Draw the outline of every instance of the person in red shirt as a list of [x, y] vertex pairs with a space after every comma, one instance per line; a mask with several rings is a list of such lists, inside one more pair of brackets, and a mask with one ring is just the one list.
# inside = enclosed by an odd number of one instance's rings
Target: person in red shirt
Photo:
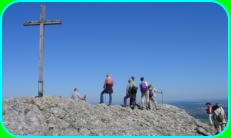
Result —
[[206, 104], [207, 108], [206, 111], [208, 115], [209, 119], [210, 126], [211, 125], [213, 125], [212, 115], [213, 113], [212, 107], [210, 102], [207, 102]]
[[113, 88], [112, 88], [114, 83], [113, 82], [113, 81], [110, 74], [107, 74], [106, 77], [104, 84], [104, 89], [101, 93], [100, 98], [100, 103], [104, 103], [103, 98], [103, 94], [107, 93], [108, 95], [109, 93], [109, 104], [110, 106], [112, 102], [112, 98]]

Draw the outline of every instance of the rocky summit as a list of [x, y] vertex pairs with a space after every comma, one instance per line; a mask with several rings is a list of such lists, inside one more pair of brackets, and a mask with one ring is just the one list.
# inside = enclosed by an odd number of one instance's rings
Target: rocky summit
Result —
[[122, 136], [187, 136], [212, 135], [212, 131], [208, 125], [201, 122], [189, 115], [184, 110], [171, 105], [164, 104], [159, 106], [160, 110], [145, 110], [135, 109], [133, 110], [128, 107], [124, 107], [117, 105], [108, 106], [104, 104], [93, 105], [83, 101], [76, 101], [74, 100], [56, 96], [45, 96], [41, 98], [28, 97], [30, 98], [17, 98], [7, 99], [3, 101], [3, 124], [8, 131], [13, 134], [23, 136], [80, 136], [84, 135], [91, 136], [109, 136], [113, 135]]

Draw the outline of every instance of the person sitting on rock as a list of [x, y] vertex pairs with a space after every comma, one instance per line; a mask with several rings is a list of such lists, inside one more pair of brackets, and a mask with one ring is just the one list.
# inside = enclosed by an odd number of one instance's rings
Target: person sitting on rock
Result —
[[85, 95], [83, 99], [81, 96], [80, 96], [78, 88], [74, 88], [74, 93], [73, 93], [71, 98], [74, 100], [81, 100], [86, 101], [86, 97]]
[[[151, 83], [148, 87], [149, 89], [149, 96], [150, 102], [151, 100], [152, 101], [156, 110], [158, 110], [157, 105], [157, 103], [156, 98], [154, 93], [157, 93], [162, 94], [162, 91], [160, 90], [155, 89]], [[149, 107], [150, 105], [150, 109], [151, 107], [151, 101]]]
[[212, 107], [210, 102], [208, 102], [205, 104], [207, 107], [206, 112], [207, 112], [209, 119], [210, 126], [211, 125], [213, 125], [212, 114], [213, 112]]
[[227, 122], [226, 121], [226, 115], [224, 111], [224, 110], [219, 103], [215, 103], [217, 104], [212, 107], [213, 111], [213, 113], [214, 127], [215, 127], [217, 131], [216, 134], [217, 134], [224, 130], [225, 127]]
[[112, 101], [112, 96], [113, 90], [112, 86], [113, 88], [113, 81], [110, 74], [107, 74], [106, 77], [103, 88], [105, 89], [101, 92], [100, 99], [100, 103], [104, 103], [103, 98], [103, 94], [108, 93], [109, 95], [109, 105], [111, 105]]

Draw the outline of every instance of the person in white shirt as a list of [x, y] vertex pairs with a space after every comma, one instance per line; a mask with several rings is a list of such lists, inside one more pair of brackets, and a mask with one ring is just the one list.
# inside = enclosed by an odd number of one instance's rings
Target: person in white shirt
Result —
[[146, 81], [144, 81], [144, 77], [142, 77], [140, 78], [141, 82], [140, 84], [141, 98], [141, 110], [143, 110], [144, 106], [144, 101], [146, 98], [146, 109], [150, 109], [149, 96], [148, 85]]
[[71, 98], [74, 100], [81, 100], [86, 101], [86, 97], [83, 98], [80, 96], [78, 88], [74, 88], [74, 93], [73, 93]]
[[[163, 94], [161, 93], [164, 93], [160, 90], [155, 89], [151, 83], [148, 87], [149, 89], [149, 96], [150, 102], [151, 100], [152, 101], [156, 110], [158, 110], [157, 105], [156, 96], [155, 98], [155, 93]], [[150, 109], [151, 107], [151, 102], [150, 103]]]

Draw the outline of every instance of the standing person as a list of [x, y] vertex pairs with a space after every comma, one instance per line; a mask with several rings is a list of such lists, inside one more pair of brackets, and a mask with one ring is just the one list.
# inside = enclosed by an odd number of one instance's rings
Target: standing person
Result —
[[213, 113], [212, 107], [210, 102], [208, 102], [205, 104], [207, 107], [206, 112], [207, 112], [209, 119], [210, 126], [211, 125], [213, 125], [212, 115]]
[[133, 86], [137, 87], [136, 86], [135, 81], [135, 77], [133, 75], [131, 78]]
[[135, 81], [135, 77], [133, 75], [131, 78], [132, 84], [132, 88], [131, 86], [129, 97], [130, 95], [130, 106], [133, 110], [135, 108], [136, 104], [136, 97], [137, 91], [138, 87], [137, 89], [134, 79]]
[[106, 77], [103, 88], [105, 89], [101, 92], [100, 99], [100, 103], [104, 103], [103, 96], [103, 94], [108, 93], [109, 95], [109, 105], [111, 105], [112, 101], [112, 96], [113, 90], [112, 86], [113, 88], [113, 81], [111, 77], [111, 74], [107, 74]]
[[74, 100], [81, 100], [86, 101], [86, 97], [83, 98], [80, 96], [78, 88], [74, 88], [74, 93], [73, 93], [71, 98]]
[[217, 131], [216, 134], [217, 134], [224, 130], [225, 127], [227, 122], [226, 121], [226, 116], [224, 110], [219, 103], [215, 103], [217, 104], [212, 107], [213, 111], [214, 127], [215, 127]]
[[[152, 101], [156, 110], [158, 110], [157, 105], [156, 98], [154, 93], [158, 93], [160, 94], [164, 93], [160, 90], [155, 89], [151, 83], [148, 87], [149, 89], [149, 96], [150, 102], [151, 100]], [[150, 103], [150, 109], [151, 107], [151, 102]]]
[[143, 111], [144, 105], [144, 99], [146, 99], [146, 109], [150, 109], [149, 94], [148, 89], [148, 85], [146, 81], [144, 81], [144, 77], [142, 77], [140, 78], [141, 82], [140, 84], [141, 98], [141, 108]]
[[124, 106], [128, 105], [127, 104], [127, 100], [130, 96], [129, 93], [130, 95], [130, 91], [132, 87], [132, 80], [130, 79], [129, 78], [128, 83], [126, 89], [126, 96], [124, 98]]

